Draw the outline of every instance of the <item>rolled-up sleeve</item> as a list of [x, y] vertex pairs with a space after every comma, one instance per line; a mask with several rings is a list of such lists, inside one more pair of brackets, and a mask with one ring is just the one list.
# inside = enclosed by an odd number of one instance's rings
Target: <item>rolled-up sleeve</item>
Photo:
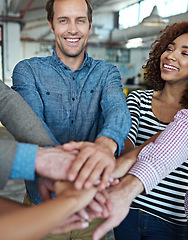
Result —
[[114, 140], [118, 145], [118, 155], [124, 148], [124, 142], [127, 137], [128, 134], [131, 126], [131, 118], [129, 110], [126, 103], [126, 99], [121, 84], [121, 79], [120, 74], [117, 68], [114, 65], [109, 72], [107, 77], [105, 86], [103, 90], [101, 102], [100, 102], [102, 110], [104, 121], [103, 127], [101, 131], [98, 135], [97, 137], [104, 136], [108, 137]]
[[38, 147], [37, 145], [21, 143], [18, 143], [15, 158], [13, 163], [12, 170], [10, 176], [10, 178], [15, 179], [34, 180], [35, 176], [35, 163], [36, 155]]
[[30, 65], [29, 61], [25, 60], [20, 62], [15, 66], [13, 73], [12, 80], [13, 78], [13, 86], [12, 88], [20, 94], [29, 105], [38, 117], [40, 120], [43, 126], [47, 132], [50, 137], [56, 145], [59, 145], [59, 143], [54, 136], [49, 128], [45, 122], [45, 119], [43, 111], [44, 111], [44, 106], [43, 101], [37, 89], [35, 75], [33, 67]]
[[143, 184], [145, 188], [145, 192], [148, 193], [164, 178], [172, 171], [178, 167], [181, 164], [188, 159], [188, 109], [183, 109], [177, 113], [174, 119], [174, 122], [170, 123], [166, 128], [159, 136], [154, 143], [151, 143], [144, 147], [140, 153], [139, 152], [138, 160], [134, 166], [133, 166], [128, 173], [134, 175], [140, 179]]

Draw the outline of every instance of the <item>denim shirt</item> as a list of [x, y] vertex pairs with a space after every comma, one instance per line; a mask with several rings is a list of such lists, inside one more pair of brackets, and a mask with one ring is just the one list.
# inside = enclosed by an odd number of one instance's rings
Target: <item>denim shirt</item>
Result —
[[[13, 89], [20, 93], [20, 94], [32, 108], [43, 124], [48, 133], [53, 140], [62, 144], [72, 141], [87, 141], [94, 142], [97, 137], [104, 136], [113, 139], [118, 145], [118, 155], [123, 149], [125, 140], [129, 132], [131, 125], [131, 117], [126, 102], [125, 96], [122, 89], [120, 74], [116, 66], [101, 60], [93, 60], [85, 51], [85, 58], [81, 68], [73, 72], [70, 68], [61, 62], [54, 51], [52, 56], [44, 57], [37, 57], [24, 60], [17, 64], [13, 72]], [[35, 203], [37, 202], [30, 196], [32, 201]]]

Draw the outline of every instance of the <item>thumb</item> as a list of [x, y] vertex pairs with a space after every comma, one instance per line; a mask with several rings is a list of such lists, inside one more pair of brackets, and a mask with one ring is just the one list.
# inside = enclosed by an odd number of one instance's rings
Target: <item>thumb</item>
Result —
[[94, 232], [92, 236], [92, 240], [99, 240], [108, 232], [114, 227], [113, 222], [113, 221], [109, 216], [109, 218], [97, 227]]
[[71, 142], [63, 144], [62, 146], [63, 150], [68, 151], [80, 150], [81, 146], [82, 148], [83, 142], [77, 142], [71, 141]]
[[41, 185], [40, 184], [38, 191], [39, 189], [39, 193], [43, 202], [47, 201], [47, 200], [51, 199], [51, 191], [48, 191], [50, 190], [45, 187], [47, 186]]

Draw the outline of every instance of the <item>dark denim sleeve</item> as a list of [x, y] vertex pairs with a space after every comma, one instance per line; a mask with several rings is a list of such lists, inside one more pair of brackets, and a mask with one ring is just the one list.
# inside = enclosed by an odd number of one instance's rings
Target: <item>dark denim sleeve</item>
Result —
[[108, 74], [103, 91], [102, 96], [101, 102], [100, 102], [102, 110], [102, 113], [105, 119], [103, 127], [101, 131], [97, 137], [104, 136], [108, 137], [114, 140], [118, 145], [118, 156], [120, 153], [124, 148], [124, 142], [127, 137], [128, 134], [131, 126], [131, 118], [129, 110], [126, 103], [126, 99], [121, 84], [121, 79], [120, 74], [118, 70], [115, 66], [113, 66], [108, 73]]
[[43, 102], [37, 89], [35, 82], [35, 73], [27, 60], [26, 60], [19, 62], [14, 69], [12, 77], [13, 81], [13, 86], [12, 88], [20, 94], [30, 106], [42, 123], [45, 129], [53, 141], [56, 145], [59, 145], [59, 142], [58, 142], [49, 128], [46, 124], [44, 120], [43, 109], [44, 109], [43, 104]]

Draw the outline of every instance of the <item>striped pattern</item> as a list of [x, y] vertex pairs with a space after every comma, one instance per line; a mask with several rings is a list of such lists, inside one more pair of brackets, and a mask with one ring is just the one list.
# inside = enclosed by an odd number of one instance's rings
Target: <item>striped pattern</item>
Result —
[[[139, 195], [134, 201], [131, 208], [138, 208], [143, 210], [149, 213], [157, 216], [172, 223], [182, 225], [186, 225], [186, 220], [184, 208], [184, 200], [186, 191], [188, 188], [188, 161], [186, 160], [183, 164], [171, 173], [164, 179], [147, 195], [143, 194]], [[164, 129], [168, 124], [159, 121], [154, 115], [151, 108], [151, 104], [153, 92], [153, 90], [141, 91], [143, 90], [139, 90], [133, 92], [128, 96], [127, 101], [128, 106], [131, 113], [132, 119], [132, 127], [129, 134], [129, 138], [137, 147], [153, 135], [159, 131]]]

